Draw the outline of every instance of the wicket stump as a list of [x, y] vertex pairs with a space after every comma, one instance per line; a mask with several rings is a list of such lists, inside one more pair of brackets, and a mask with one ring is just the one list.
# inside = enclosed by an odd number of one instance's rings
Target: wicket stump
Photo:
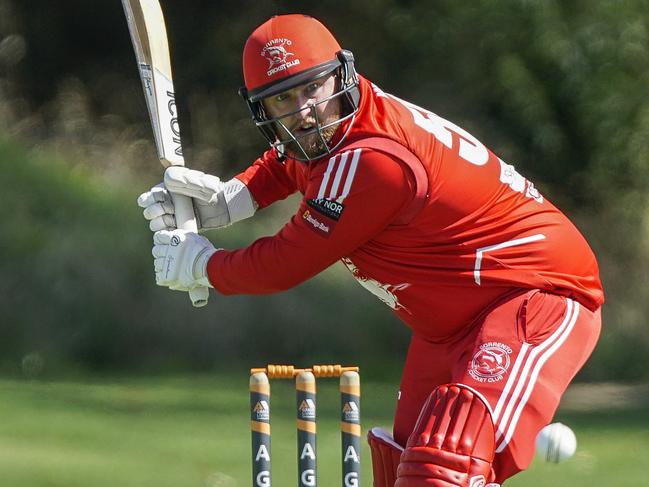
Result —
[[360, 379], [358, 367], [343, 367], [339, 365], [316, 365], [309, 369], [298, 369], [290, 365], [269, 365], [265, 368], [251, 369], [250, 391], [252, 455], [252, 475], [253, 487], [271, 487], [271, 466], [270, 379], [295, 379], [296, 396], [298, 487], [317, 487], [316, 424], [317, 419], [316, 404], [316, 378], [338, 377], [340, 381], [342, 487], [360, 487], [360, 439], [361, 435], [360, 412]]

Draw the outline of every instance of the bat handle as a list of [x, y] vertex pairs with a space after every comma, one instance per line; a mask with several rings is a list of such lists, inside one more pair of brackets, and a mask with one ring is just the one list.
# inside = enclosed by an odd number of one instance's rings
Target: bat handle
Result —
[[[187, 196], [171, 193], [175, 209], [176, 222], [179, 229], [197, 233], [198, 230], [191, 198]], [[208, 287], [198, 287], [188, 291], [193, 307], [203, 307], [208, 303], [209, 291]]]
[[209, 297], [209, 289], [206, 287], [200, 287], [189, 290], [189, 295], [193, 306], [197, 308], [207, 305]]

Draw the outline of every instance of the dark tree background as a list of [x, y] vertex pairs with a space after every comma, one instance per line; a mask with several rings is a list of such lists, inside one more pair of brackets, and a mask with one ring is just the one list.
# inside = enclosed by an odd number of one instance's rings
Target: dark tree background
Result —
[[[161, 172], [155, 160], [148, 121], [121, 3], [116, 0], [88, 1], [0, 0], [0, 188], [10, 206], [0, 237], [0, 346], [3, 370], [53, 374], [70, 366], [96, 370], [208, 369], [250, 362], [335, 359], [365, 363], [377, 369], [397, 369], [409, 336], [406, 329], [337, 267], [292, 291], [271, 297], [214, 297], [208, 310], [191, 310], [185, 297], [154, 288], [149, 256], [149, 234], [134, 202], [137, 194], [159, 180]], [[304, 12], [321, 19], [356, 57], [358, 70], [388, 91], [430, 109], [466, 128], [526, 175], [579, 225], [599, 256], [607, 298], [603, 341], [581, 377], [591, 380], [648, 378], [649, 334], [645, 319], [649, 310], [647, 189], [649, 180], [649, 2], [642, 0], [450, 1], [364, 0], [352, 2], [321, 2], [171, 0], [162, 2], [167, 18], [186, 155], [192, 166], [227, 178], [249, 164], [265, 147], [236, 92], [242, 81], [240, 56], [248, 33], [273, 14]], [[292, 210], [290, 201], [276, 210], [265, 210], [257, 218], [212, 236], [222, 246], [244, 245], [256, 237], [276, 231]]]

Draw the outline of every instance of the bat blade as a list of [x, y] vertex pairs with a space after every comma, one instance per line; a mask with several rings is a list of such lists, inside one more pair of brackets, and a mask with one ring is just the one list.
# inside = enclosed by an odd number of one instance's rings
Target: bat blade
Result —
[[168, 45], [168, 39], [162, 12], [158, 0], [122, 0], [124, 7], [135, 52], [146, 101], [154, 133], [158, 155], [163, 166], [184, 165], [178, 118]]
[[[142, 83], [159, 159], [164, 168], [174, 165], [184, 166], [184, 161], [173, 81], [167, 35], [163, 13], [158, 0], [121, 0], [125, 13]], [[197, 233], [197, 226], [191, 199], [187, 196], [172, 194], [175, 209], [177, 228]], [[204, 306], [208, 299], [208, 288], [200, 287], [189, 292], [194, 307]]]

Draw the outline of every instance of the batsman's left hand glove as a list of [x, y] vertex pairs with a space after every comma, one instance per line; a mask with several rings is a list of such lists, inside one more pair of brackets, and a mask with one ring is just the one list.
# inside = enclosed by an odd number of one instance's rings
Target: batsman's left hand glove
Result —
[[157, 285], [167, 287], [172, 290], [186, 291], [201, 286], [213, 287], [208, 279], [206, 266], [210, 258], [217, 250], [208, 239], [195, 233], [182, 230], [169, 231], [163, 230], [154, 234], [154, 245], [152, 251]]
[[170, 192], [191, 197], [199, 231], [221, 228], [252, 216], [255, 212], [258, 206], [245, 184], [235, 178], [223, 183], [218, 177], [184, 167], [172, 166], [166, 170], [164, 181], [139, 196], [138, 205], [143, 208], [143, 215], [149, 222], [150, 230], [155, 231], [176, 229], [175, 210]]

